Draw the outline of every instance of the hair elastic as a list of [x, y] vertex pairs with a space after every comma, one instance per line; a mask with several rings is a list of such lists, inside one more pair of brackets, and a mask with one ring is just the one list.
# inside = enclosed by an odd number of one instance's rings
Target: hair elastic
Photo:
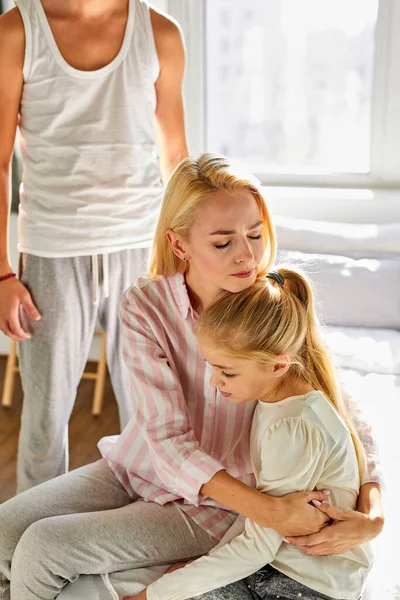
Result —
[[271, 271], [265, 276], [268, 278], [272, 279], [276, 281], [282, 286], [284, 286], [285, 279], [284, 278], [282, 274], [276, 271]]

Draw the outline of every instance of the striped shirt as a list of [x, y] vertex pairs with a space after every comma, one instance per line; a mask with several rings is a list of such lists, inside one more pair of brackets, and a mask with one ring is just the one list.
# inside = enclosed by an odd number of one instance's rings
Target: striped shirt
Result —
[[[183, 274], [154, 280], [141, 278], [123, 295], [120, 305], [120, 315], [124, 345], [124, 358], [130, 374], [134, 411], [132, 419], [120, 435], [101, 439], [99, 443], [101, 453], [116, 476], [133, 499], [138, 497], [161, 504], [174, 502], [201, 527], [219, 541], [235, 520], [236, 514], [200, 492], [202, 485], [207, 482], [220, 470], [224, 469], [232, 476], [253, 487], [255, 482], [250, 456], [250, 430], [256, 402], [237, 404], [224, 397], [209, 383], [211, 368], [203, 357], [194, 332], [197, 316], [191, 305]], [[363, 420], [357, 405], [350, 403], [349, 410], [368, 456], [368, 478], [364, 481], [379, 481], [376, 446], [371, 434], [371, 427]]]

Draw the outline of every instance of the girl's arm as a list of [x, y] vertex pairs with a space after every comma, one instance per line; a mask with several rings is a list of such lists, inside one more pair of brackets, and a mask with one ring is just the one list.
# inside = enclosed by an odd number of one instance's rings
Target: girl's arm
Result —
[[[185, 600], [224, 586], [244, 578], [255, 572], [273, 560], [282, 542], [282, 535], [271, 529], [264, 529], [247, 518], [244, 532], [229, 543], [193, 562], [181, 569], [165, 575], [147, 588], [147, 600]], [[317, 428], [299, 418], [286, 418], [269, 429], [263, 436], [263, 468], [259, 478], [262, 491], [278, 496], [289, 493], [297, 489], [314, 489], [323, 468], [325, 456], [324, 444]]]

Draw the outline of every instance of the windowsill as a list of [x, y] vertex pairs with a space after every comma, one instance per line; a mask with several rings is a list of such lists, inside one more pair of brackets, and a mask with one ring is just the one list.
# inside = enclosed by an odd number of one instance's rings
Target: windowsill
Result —
[[386, 189], [357, 189], [302, 187], [281, 186], [262, 186], [264, 194], [272, 213], [277, 215], [307, 219], [357, 223], [377, 223], [400, 222], [400, 190]]

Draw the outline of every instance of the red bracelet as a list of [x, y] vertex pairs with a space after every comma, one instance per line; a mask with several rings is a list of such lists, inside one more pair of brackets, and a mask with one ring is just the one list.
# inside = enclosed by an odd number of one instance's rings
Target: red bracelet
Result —
[[4, 276], [0, 276], [0, 282], [16, 277], [16, 274], [14, 273], [9, 273]]

